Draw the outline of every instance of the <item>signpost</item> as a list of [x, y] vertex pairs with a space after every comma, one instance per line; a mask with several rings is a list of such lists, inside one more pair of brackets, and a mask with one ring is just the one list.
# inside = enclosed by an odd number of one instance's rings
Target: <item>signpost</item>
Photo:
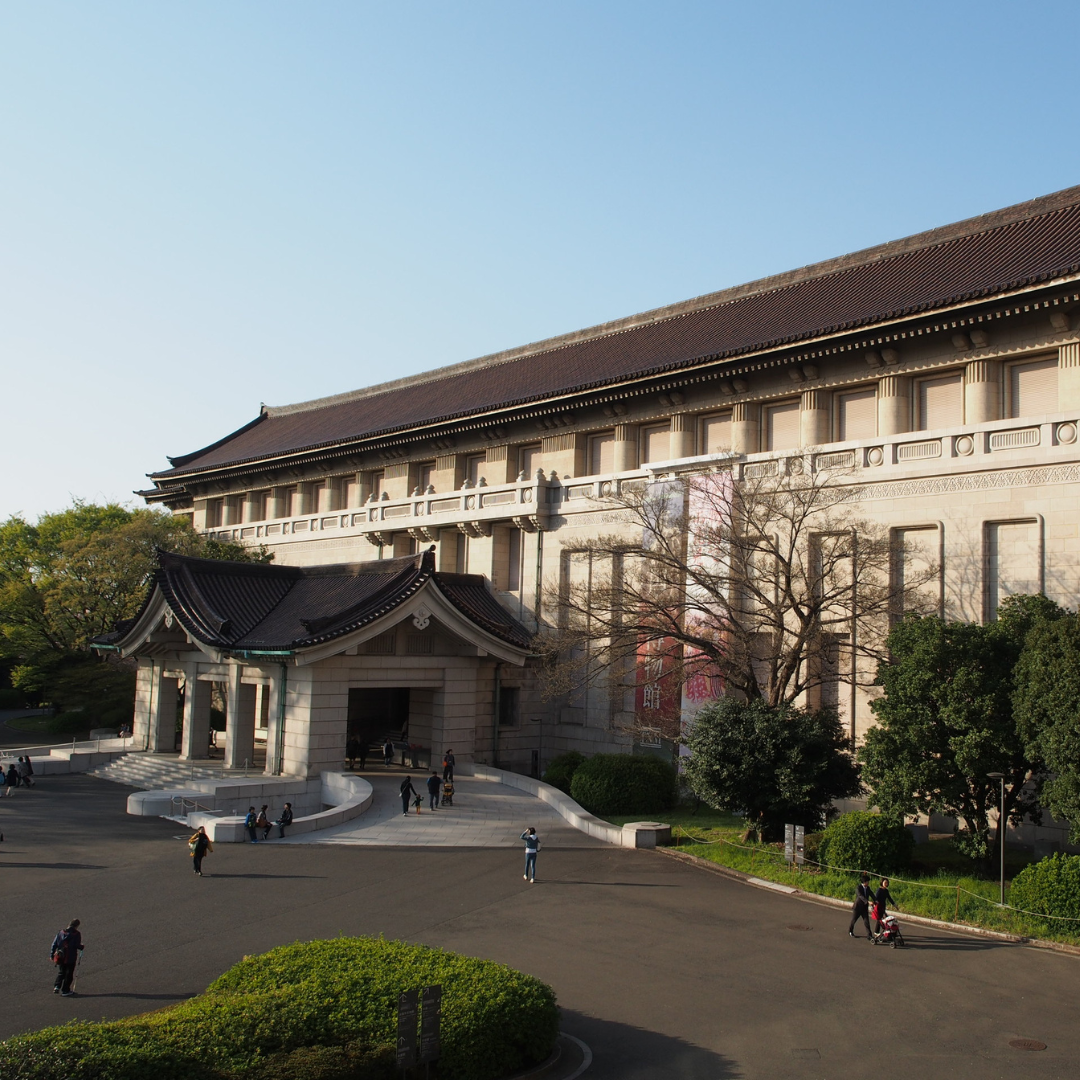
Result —
[[[441, 1051], [440, 1041], [441, 1029], [441, 985], [399, 993], [397, 1011], [397, 1067], [404, 1072], [413, 1070], [418, 1063], [425, 1064], [430, 1077], [430, 1063], [439, 1059]], [[420, 1008], [420, 1037], [418, 1048], [417, 1033], [418, 1006]]]
[[804, 826], [795, 826], [794, 835], [794, 849], [795, 861], [798, 866], [804, 864], [805, 858], [805, 831]]
[[441, 996], [442, 990], [441, 986], [432, 986], [423, 989], [421, 997], [422, 1002], [419, 1061], [426, 1064], [436, 1060], [440, 1057]]
[[795, 853], [795, 827], [791, 824], [785, 824], [785, 862], [790, 865], [794, 861]]
[[401, 1070], [411, 1069], [416, 1065], [417, 1042], [417, 1019], [419, 992], [415, 990], [402, 992], [398, 998], [397, 1065]]

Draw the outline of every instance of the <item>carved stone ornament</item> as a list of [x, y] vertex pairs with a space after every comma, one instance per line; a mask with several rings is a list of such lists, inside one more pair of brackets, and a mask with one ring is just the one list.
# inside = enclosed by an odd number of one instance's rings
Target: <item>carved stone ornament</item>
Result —
[[430, 623], [431, 615], [431, 611], [422, 605], [414, 614], [412, 621], [416, 629], [421, 630], [427, 629]]
[[164, 617], [164, 624], [165, 628], [171, 630], [175, 624], [175, 618], [172, 610], [167, 608]]

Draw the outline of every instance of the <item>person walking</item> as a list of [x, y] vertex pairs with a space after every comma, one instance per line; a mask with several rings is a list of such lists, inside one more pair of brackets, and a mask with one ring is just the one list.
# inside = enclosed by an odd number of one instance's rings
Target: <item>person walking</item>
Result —
[[419, 798], [412, 784], [411, 777], [406, 776], [399, 788], [402, 800], [403, 815], [407, 816], [409, 812], [410, 798]]
[[81, 920], [73, 919], [66, 928], [58, 932], [53, 941], [50, 951], [50, 957], [57, 969], [53, 992], [65, 996], [74, 996], [73, 984], [75, 969], [80, 954], [84, 949], [79, 928]]
[[861, 918], [865, 926], [867, 939], [872, 941], [872, 935], [868, 912], [871, 898], [871, 890], [868, 874], [863, 873], [857, 886], [855, 901], [852, 908], [852, 916], [849, 928], [849, 936], [855, 938], [854, 929], [857, 921]]
[[426, 783], [429, 796], [429, 805], [431, 810], [434, 811], [438, 809], [441, 782], [438, 773], [433, 770], [427, 779]]
[[268, 806], [264, 804], [261, 808], [256, 821], [256, 829], [262, 829], [262, 841], [267, 840], [272, 827], [272, 823], [267, 814]]
[[250, 841], [253, 844], [258, 842], [256, 834], [257, 821], [257, 817], [254, 806], [248, 808], [249, 810], [244, 821], [244, 827], [249, 835]]
[[540, 848], [540, 841], [535, 827], [529, 827], [519, 838], [525, 842], [525, 872], [522, 877], [531, 883], [535, 883], [535, 875], [537, 854]]
[[20, 780], [16, 766], [13, 761], [9, 766], [6, 774], [7, 794], [10, 796], [14, 788], [19, 786]]
[[19, 757], [18, 761], [16, 765], [18, 774], [23, 785], [29, 787], [35, 786], [33, 779], [33, 771], [28, 757]]
[[896, 903], [889, 891], [889, 878], [882, 878], [880, 886], [874, 895], [873, 900], [872, 916], [876, 924], [875, 933], [881, 933], [882, 923], [887, 911], [887, 901], [895, 907]]
[[384, 743], [383, 748], [384, 765], [388, 768], [392, 764], [394, 745], [388, 736]]
[[357, 755], [359, 762], [359, 767], [362, 772], [366, 769], [366, 760], [369, 748], [367, 739], [363, 738], [358, 741], [358, 751]]
[[443, 781], [448, 780], [453, 783], [454, 776], [455, 758], [452, 749], [448, 749], [443, 760]]
[[279, 829], [279, 838], [284, 838], [285, 834], [285, 828], [293, 822], [293, 812], [291, 802], [286, 802], [280, 816], [277, 820], [277, 824]]
[[4, 796], [11, 797], [13, 793], [14, 784], [9, 783], [8, 774], [0, 764], [0, 797]]
[[196, 833], [188, 840], [190, 852], [193, 861], [193, 869], [196, 876], [203, 876], [202, 869], [202, 863], [205, 855], [213, 852], [212, 844], [205, 830], [205, 826], [200, 826]]
[[355, 760], [359, 755], [360, 750], [358, 741], [354, 738], [350, 738], [347, 742], [346, 747], [346, 758], [348, 762], [348, 766], [351, 771], [355, 766]]

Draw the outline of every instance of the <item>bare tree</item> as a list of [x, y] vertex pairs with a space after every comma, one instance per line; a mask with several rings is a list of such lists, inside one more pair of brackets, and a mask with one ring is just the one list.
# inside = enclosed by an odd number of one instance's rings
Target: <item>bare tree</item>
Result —
[[[547, 658], [545, 685], [548, 696], [575, 692], [590, 684], [605, 682], [609, 693], [625, 693], [650, 668], [674, 687], [705, 676], [722, 682], [724, 690], [774, 705], [802, 700], [821, 705], [819, 688], [839, 682], [870, 684], [893, 617], [926, 601], [919, 590], [939, 573], [936, 565], [898, 573], [905, 552], [888, 530], [856, 516], [858, 490], [850, 473], [813, 470], [808, 458], [776, 463], [776, 470], [730, 467], [646, 483], [631, 483], [607, 500], [620, 523], [614, 531], [565, 549], [562, 579], [547, 592], [547, 610], [556, 614], [556, 626], [539, 637]], [[679, 734], [679, 708], [670, 700], [654, 713], [670, 739]]]

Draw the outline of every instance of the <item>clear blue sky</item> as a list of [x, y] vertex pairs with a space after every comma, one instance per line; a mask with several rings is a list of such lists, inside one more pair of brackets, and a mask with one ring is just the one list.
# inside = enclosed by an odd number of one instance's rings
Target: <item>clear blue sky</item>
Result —
[[1080, 5], [1073, 3], [744, 3], [529, 0], [454, 3], [387, 2], [65, 3], [37, 0], [0, 6], [0, 358], [3, 374], [0, 516], [62, 508], [72, 498], [129, 500], [147, 472], [244, 424], [263, 402], [281, 404], [364, 386], [672, 302], [1007, 205], [1080, 182], [1074, 99]]

